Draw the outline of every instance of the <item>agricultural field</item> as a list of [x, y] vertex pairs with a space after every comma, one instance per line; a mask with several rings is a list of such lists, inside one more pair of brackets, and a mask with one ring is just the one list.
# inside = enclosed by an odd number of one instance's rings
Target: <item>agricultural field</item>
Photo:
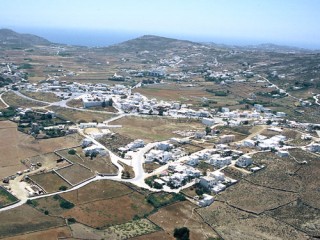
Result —
[[0, 208], [2, 208], [3, 207], [11, 204], [18, 201], [18, 199], [3, 188], [1, 186], [0, 189]]
[[18, 235], [30, 232], [44, 230], [46, 229], [60, 227], [65, 225], [65, 221], [61, 218], [54, 217], [46, 215], [27, 205], [25, 205], [15, 208], [9, 211], [0, 212], [0, 218], [1, 222], [0, 227], [0, 238]]
[[311, 236], [318, 237], [320, 236], [320, 220], [319, 218], [320, 214], [320, 210], [309, 206], [304, 204], [301, 200], [297, 201], [282, 207], [269, 212], [267, 214], [298, 229], [306, 233]]
[[52, 152], [51, 153], [47, 153], [35, 156], [30, 157], [26, 159], [22, 160], [22, 162], [26, 167], [30, 168], [30, 167], [40, 163], [42, 167], [44, 167], [47, 169], [58, 168], [63, 167], [68, 165], [70, 164], [66, 161], [62, 159], [56, 154]]
[[53, 171], [52, 172], [42, 173], [33, 175], [29, 175], [29, 178], [33, 181], [40, 185], [47, 193], [50, 193], [59, 191], [62, 186], [69, 188], [72, 186], [64, 180], [57, 174]]
[[95, 201], [87, 203], [77, 205], [73, 208], [69, 210], [64, 212], [62, 216], [66, 218], [75, 218], [79, 222], [91, 227], [96, 228], [101, 228], [106, 227], [117, 224], [122, 224], [127, 222], [131, 220], [136, 216], [142, 217], [146, 214], [150, 213], [153, 208], [150, 204], [148, 204], [143, 195], [136, 192], [132, 192], [132, 193], [118, 197], [109, 199]]
[[265, 211], [273, 209], [284, 205], [297, 199], [298, 194], [290, 192], [275, 190], [267, 187], [263, 187], [259, 186], [243, 181], [241, 181], [235, 185], [231, 186], [217, 196], [217, 200], [228, 203], [230, 205], [249, 212], [260, 214]]
[[78, 146], [82, 138], [80, 135], [76, 134], [68, 135], [63, 137], [47, 139], [38, 140], [29, 135], [24, 134], [18, 131], [15, 123], [8, 121], [0, 121], [0, 152], [5, 153], [5, 154], [0, 155], [0, 178], [6, 177], [19, 171], [25, 170], [27, 168], [21, 162], [21, 160], [37, 155], [55, 151], [56, 149], [60, 149], [63, 147], [69, 147]]
[[41, 239], [50, 240], [65, 239], [70, 238], [72, 237], [70, 229], [67, 227], [59, 227], [57, 228], [52, 228], [47, 230], [39, 231], [34, 232], [21, 235], [12, 237], [5, 238], [5, 240], [43, 240]]
[[267, 167], [255, 173], [248, 175], [245, 179], [255, 184], [266, 187], [269, 187], [286, 191], [291, 191], [298, 192], [302, 186], [301, 179], [296, 173], [301, 166], [296, 163], [293, 159], [287, 158], [279, 158], [272, 160], [267, 160], [267, 163], [264, 165]]
[[319, 157], [317, 160], [315, 159], [311, 161], [307, 164], [297, 171], [297, 175], [301, 178], [302, 183], [301, 198], [304, 203], [314, 208], [320, 209], [320, 200], [319, 202], [320, 196], [319, 186], [320, 176], [320, 164]]
[[93, 173], [113, 174], [117, 173], [118, 170], [116, 166], [112, 164], [111, 160], [109, 156], [102, 156], [98, 155], [92, 159], [84, 154], [82, 148], [80, 147], [76, 147], [78, 148], [71, 148], [77, 152], [75, 154], [71, 154], [67, 153], [72, 149], [65, 149], [57, 152], [57, 153], [70, 161], [74, 163], [81, 164], [85, 166], [90, 169]]
[[178, 137], [180, 136], [172, 132], [176, 131], [181, 130], [181, 131], [190, 130], [197, 130], [204, 131], [205, 127], [202, 123], [196, 120], [180, 119], [176, 120], [172, 119], [155, 117], [145, 117], [141, 118], [135, 117], [124, 117], [109, 123], [115, 125], [122, 125], [122, 127], [113, 129], [113, 131], [119, 134], [132, 139], [142, 139], [146, 142], [150, 142], [167, 140], [173, 137]]
[[25, 91], [21, 91], [22, 94], [33, 99], [40, 100], [38, 101], [51, 102], [57, 102], [62, 100], [55, 94], [51, 92], [39, 92]]
[[181, 227], [187, 227], [190, 231], [190, 239], [206, 240], [210, 237], [214, 238], [218, 237], [214, 230], [205, 223], [195, 210], [195, 209], [199, 207], [187, 201], [182, 201], [184, 202], [180, 202], [173, 204], [169, 205], [160, 209], [155, 213], [148, 217], [150, 220], [164, 229], [164, 231], [171, 235], [173, 235], [174, 228]]
[[97, 140], [108, 149], [115, 153], [119, 152], [118, 148], [123, 147], [135, 140], [133, 139], [116, 133], [111, 136], [104, 136], [101, 138]]
[[67, 200], [74, 203], [75, 204], [82, 204], [100, 200], [108, 199], [117, 198], [124, 195], [130, 194], [134, 191], [133, 190], [124, 184], [119, 182], [106, 180], [99, 180], [101, 181], [96, 181], [86, 185], [83, 187], [79, 189], [70, 192], [64, 193], [61, 196]]
[[46, 108], [49, 110], [53, 111], [58, 115], [65, 119], [75, 123], [84, 122], [94, 122], [92, 121], [102, 122], [109, 119], [113, 117], [114, 115], [106, 113], [94, 111], [89, 111], [70, 109], [53, 106]]
[[59, 174], [73, 185], [76, 185], [94, 176], [96, 174], [90, 170], [76, 163], [71, 166], [60, 169], [56, 171]]
[[15, 107], [29, 108], [34, 107], [41, 107], [46, 106], [46, 104], [35, 101], [29, 100], [19, 96], [12, 92], [6, 92], [2, 95], [2, 99], [9, 105]]
[[[195, 108], [203, 106], [202, 98], [206, 98], [209, 99], [209, 103], [212, 102], [214, 103], [208, 105], [211, 107], [228, 106], [237, 105], [239, 104], [238, 99], [231, 96], [218, 96], [213, 92], [219, 92], [221, 87], [210, 84], [210, 86], [200, 86], [188, 87], [179, 85], [172, 83], [169, 84], [158, 84], [155, 86], [143, 86], [145, 87], [135, 89], [133, 92], [138, 92], [145, 96], [149, 98], [156, 98], [157, 100], [174, 101], [181, 101], [187, 104], [192, 104]], [[212, 93], [208, 91], [213, 89], [214, 89]]]
[[196, 211], [204, 218], [207, 223], [211, 225], [215, 230], [223, 239], [230, 240], [237, 239], [244, 240], [266, 239], [264, 240], [283, 239], [285, 240], [298, 239], [306, 240], [310, 238], [305, 234], [288, 225], [267, 216], [261, 215], [255, 215], [232, 207], [226, 204], [217, 201], [207, 208], [201, 208]]
[[149, 239], [156, 240], [175, 240], [175, 238], [171, 235], [167, 233], [164, 231], [159, 231], [157, 232], [156, 232], [149, 234], [144, 235], [137, 237], [130, 238], [130, 240], [151, 240]]
[[138, 220], [132, 221], [119, 225], [112, 226], [107, 229], [107, 231], [112, 233], [112, 235], [116, 235], [117, 237], [112, 239], [126, 239], [131, 238], [137, 236], [148, 234], [161, 230], [158, 226], [146, 219], [140, 219]]

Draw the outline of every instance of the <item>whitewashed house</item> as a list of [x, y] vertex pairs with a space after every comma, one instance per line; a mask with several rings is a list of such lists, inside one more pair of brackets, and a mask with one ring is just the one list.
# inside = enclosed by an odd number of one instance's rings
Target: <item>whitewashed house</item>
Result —
[[214, 197], [210, 195], [206, 194], [201, 195], [204, 197], [200, 200], [199, 200], [198, 204], [202, 207], [205, 207], [211, 205], [214, 201]]
[[236, 166], [244, 168], [252, 164], [253, 161], [251, 156], [244, 154], [246, 155], [241, 155], [243, 156], [239, 157], [235, 164]]

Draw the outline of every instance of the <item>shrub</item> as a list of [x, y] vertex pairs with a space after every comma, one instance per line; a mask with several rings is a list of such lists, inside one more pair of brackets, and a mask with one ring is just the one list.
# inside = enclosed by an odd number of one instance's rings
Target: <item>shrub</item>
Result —
[[70, 149], [68, 152], [68, 154], [73, 155], [77, 154], [76, 153], [76, 150], [74, 149]]
[[60, 186], [59, 189], [60, 191], [64, 191], [67, 190], [68, 187], [63, 185], [64, 186]]
[[74, 207], [74, 204], [66, 200], [61, 200], [60, 205], [60, 207], [66, 209], [70, 209]]
[[174, 237], [178, 240], [189, 240], [189, 229], [185, 227], [181, 227], [183, 228], [175, 228], [174, 231]]

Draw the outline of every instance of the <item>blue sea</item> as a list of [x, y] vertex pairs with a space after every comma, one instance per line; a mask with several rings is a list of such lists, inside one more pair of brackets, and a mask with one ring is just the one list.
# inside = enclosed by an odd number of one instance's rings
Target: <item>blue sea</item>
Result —
[[320, 44], [309, 44], [292, 41], [274, 41], [270, 39], [266, 40], [245, 38], [229, 38], [216, 36], [216, 37], [176, 34], [169, 34], [146, 32], [131, 32], [119, 30], [120, 31], [112, 30], [94, 30], [64, 29], [42, 28], [23, 28], [20, 27], [11, 29], [20, 33], [27, 33], [37, 35], [46, 39], [54, 43], [59, 43], [63, 44], [84, 46], [93, 47], [104, 47], [119, 43], [145, 35], [149, 34], [178, 39], [183, 40], [188, 40], [196, 42], [213, 42], [218, 44], [235, 45], [241, 46], [262, 44], [263, 43], [272, 43], [280, 45], [294, 46], [309, 49], [320, 49]]

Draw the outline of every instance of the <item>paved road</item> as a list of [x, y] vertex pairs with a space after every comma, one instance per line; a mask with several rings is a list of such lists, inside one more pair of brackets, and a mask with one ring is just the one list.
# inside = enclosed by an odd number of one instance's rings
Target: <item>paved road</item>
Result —
[[1, 92], [0, 96], [0, 100], [6, 107], [6, 108], [10, 106], [2, 99], [3, 92], [2, 94]]

